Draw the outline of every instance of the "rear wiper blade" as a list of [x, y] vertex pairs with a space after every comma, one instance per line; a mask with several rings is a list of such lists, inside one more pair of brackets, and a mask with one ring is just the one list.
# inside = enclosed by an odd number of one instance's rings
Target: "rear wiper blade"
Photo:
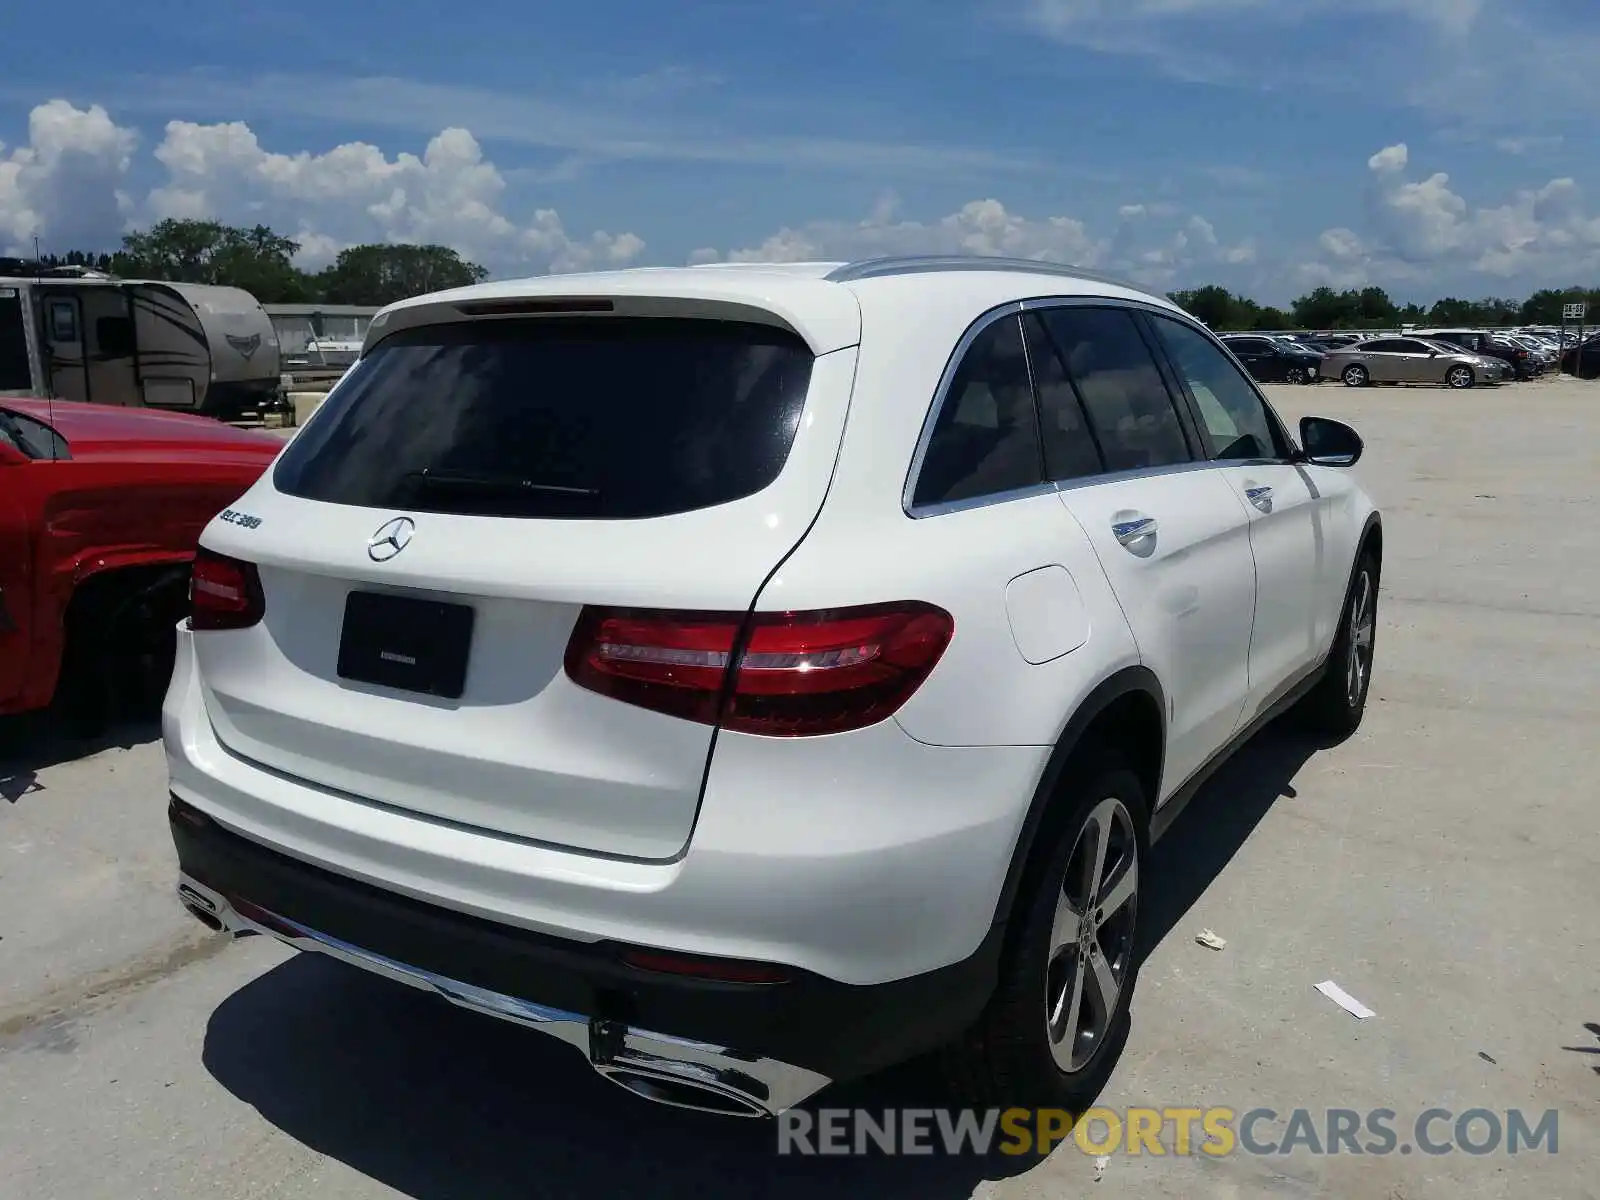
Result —
[[557, 494], [597, 499], [600, 495], [599, 489], [556, 485], [518, 477], [446, 471], [428, 468], [422, 470], [409, 472], [407, 477], [418, 480], [424, 487], [484, 491], [505, 494], [537, 493], [544, 494]]

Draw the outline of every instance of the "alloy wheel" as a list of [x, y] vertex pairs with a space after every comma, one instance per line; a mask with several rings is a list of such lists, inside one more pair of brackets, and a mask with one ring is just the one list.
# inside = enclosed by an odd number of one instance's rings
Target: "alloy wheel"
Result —
[[1139, 877], [1139, 845], [1131, 812], [1122, 801], [1110, 796], [1097, 804], [1081, 827], [1058, 892], [1045, 974], [1045, 1015], [1047, 1036], [1056, 1066], [1070, 1075], [1085, 1070], [1106, 1042], [1133, 962]]
[[1371, 667], [1375, 628], [1375, 594], [1371, 572], [1363, 570], [1359, 578], [1350, 606], [1346, 674], [1346, 700], [1353, 708], [1361, 702]]

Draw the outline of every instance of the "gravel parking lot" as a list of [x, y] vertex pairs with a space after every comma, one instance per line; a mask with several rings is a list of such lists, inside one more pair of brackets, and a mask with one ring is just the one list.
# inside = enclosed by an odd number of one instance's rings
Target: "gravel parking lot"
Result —
[[[895, 1198], [1105, 1196], [1582, 1197], [1600, 1188], [1600, 851], [1595, 734], [1600, 718], [1600, 384], [1547, 381], [1490, 390], [1276, 388], [1274, 400], [1291, 420], [1312, 410], [1353, 422], [1368, 440], [1360, 471], [1386, 512], [1386, 552], [1377, 671], [1366, 725], [1353, 740], [1327, 749], [1269, 730], [1208, 786], [1157, 850], [1148, 916], [1153, 945], [1135, 1002], [1133, 1035], [1104, 1104], [1233, 1109], [1394, 1109], [1402, 1144], [1425, 1109], [1559, 1112], [1558, 1153], [1179, 1156], [1113, 1154], [1101, 1165], [1069, 1143], [1046, 1160], [777, 1158], [772, 1128], [653, 1108], [597, 1078], [566, 1048], [254, 938], [232, 944], [203, 931], [172, 899], [163, 766], [152, 728], [130, 730], [97, 754], [43, 745], [32, 728], [0, 727], [0, 943], [0, 1187], [16, 1200], [158, 1197], [754, 1195]], [[912, 1071], [818, 1101], [883, 1106], [921, 1097]], [[1313, 989], [1330, 978], [1376, 1011], [1360, 1022]], [[1220, 952], [1194, 942], [1207, 927], [1227, 940]]]

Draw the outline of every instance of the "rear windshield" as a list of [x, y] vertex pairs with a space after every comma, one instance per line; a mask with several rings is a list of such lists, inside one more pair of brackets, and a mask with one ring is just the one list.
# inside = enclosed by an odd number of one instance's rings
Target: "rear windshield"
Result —
[[664, 516], [721, 504], [754, 494], [773, 482], [787, 460], [803, 408], [814, 357], [798, 336], [771, 327], [700, 319], [585, 318], [502, 319], [436, 325], [398, 332], [377, 345], [348, 373], [313, 420], [289, 445], [274, 470], [274, 485], [285, 494], [337, 504], [415, 511], [535, 518], [626, 519]]

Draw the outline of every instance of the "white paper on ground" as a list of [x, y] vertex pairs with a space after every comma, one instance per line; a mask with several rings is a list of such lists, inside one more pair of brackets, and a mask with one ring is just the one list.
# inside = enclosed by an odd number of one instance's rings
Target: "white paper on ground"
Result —
[[1333, 981], [1329, 980], [1315, 985], [1318, 991], [1358, 1019], [1364, 1019], [1374, 1016], [1375, 1012], [1358, 1001]]

